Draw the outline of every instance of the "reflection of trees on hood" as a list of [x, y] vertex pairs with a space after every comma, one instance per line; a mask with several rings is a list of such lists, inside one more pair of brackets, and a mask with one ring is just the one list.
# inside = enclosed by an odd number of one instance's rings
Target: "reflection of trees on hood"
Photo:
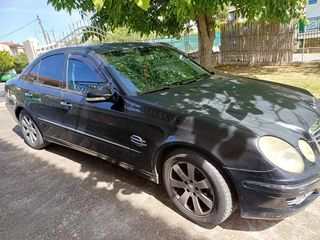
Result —
[[236, 124], [247, 124], [258, 127], [262, 124], [278, 122], [285, 122], [293, 125], [304, 126], [310, 125], [317, 115], [313, 107], [313, 99], [311, 95], [291, 87], [278, 84], [268, 83], [258, 80], [213, 76], [210, 78], [198, 81], [198, 82], [155, 93], [148, 94], [142, 97], [169, 107], [183, 113], [203, 119], [208, 118], [214, 118]]

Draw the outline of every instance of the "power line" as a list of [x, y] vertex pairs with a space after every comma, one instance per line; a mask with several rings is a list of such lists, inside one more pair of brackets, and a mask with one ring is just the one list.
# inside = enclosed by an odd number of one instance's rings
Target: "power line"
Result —
[[21, 27], [20, 27], [17, 29], [4, 35], [0, 36], [0, 40], [1, 39], [8, 36], [13, 34], [28, 26], [37, 21], [37, 19], [33, 20], [33, 21], [26, 24]]

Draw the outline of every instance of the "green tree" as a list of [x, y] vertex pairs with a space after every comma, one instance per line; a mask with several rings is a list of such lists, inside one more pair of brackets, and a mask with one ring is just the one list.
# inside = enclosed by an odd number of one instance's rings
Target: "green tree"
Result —
[[94, 24], [106, 24], [112, 29], [125, 26], [133, 31], [148, 35], [152, 33], [164, 36], [177, 36], [188, 28], [188, 23], [192, 21], [196, 22], [199, 35], [199, 48], [200, 62], [205, 68], [211, 69], [213, 41], [215, 37], [215, 30], [219, 16], [223, 12], [230, 6], [236, 7], [239, 13], [249, 21], [257, 21], [255, 20], [267, 21], [288, 22], [294, 18], [300, 18], [305, 6], [305, 0], [47, 0], [58, 10], [65, 9], [71, 14], [71, 10], [78, 9], [84, 14], [87, 12], [94, 12], [92, 19]]
[[13, 68], [14, 64], [14, 61], [12, 56], [6, 51], [0, 51], [0, 74], [2, 75]]
[[[84, 33], [82, 39], [83, 42], [88, 41], [86, 40], [91, 39], [91, 42], [95, 43], [116, 42], [127, 42], [142, 41], [150, 39], [153, 37], [153, 38], [157, 37], [155, 35], [147, 36], [148, 37], [142, 36], [138, 33], [134, 32], [130, 32], [128, 28], [124, 27], [120, 27], [112, 30], [111, 32], [109, 31], [107, 35], [103, 36], [96, 34], [90, 32], [90, 33], [84, 31]], [[107, 31], [107, 28], [103, 30]]]
[[17, 73], [20, 73], [27, 67], [28, 63], [28, 59], [26, 54], [24, 53], [20, 53], [19, 55], [13, 58], [14, 62], [14, 67]]
[[105, 43], [106, 42], [120, 42], [137, 41], [142, 41], [148, 39], [143, 37], [139, 34], [134, 32], [130, 32], [126, 27], [122, 27], [114, 29], [109, 35], [108, 35], [103, 39]]

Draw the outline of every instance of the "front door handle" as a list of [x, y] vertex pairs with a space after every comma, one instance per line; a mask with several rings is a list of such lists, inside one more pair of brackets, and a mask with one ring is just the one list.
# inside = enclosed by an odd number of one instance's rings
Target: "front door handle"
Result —
[[70, 109], [72, 108], [72, 104], [68, 102], [62, 101], [60, 103], [61, 105]]
[[140, 147], [145, 147], [147, 146], [146, 141], [141, 138], [140, 136], [136, 135], [132, 135], [130, 138], [131, 142], [136, 145]]
[[26, 92], [24, 93], [25, 97], [33, 97], [33, 94], [28, 92]]

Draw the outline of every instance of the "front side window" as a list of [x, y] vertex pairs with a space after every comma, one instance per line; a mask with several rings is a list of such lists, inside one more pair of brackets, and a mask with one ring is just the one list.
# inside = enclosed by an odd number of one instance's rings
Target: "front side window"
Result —
[[[111, 52], [107, 52], [103, 54], [108, 63], [120, 73], [123, 78], [135, 85], [137, 90], [135, 94], [140, 94], [170, 86], [179, 85], [204, 76], [209, 76], [209, 73], [194, 63], [182, 54], [168, 47], [157, 46], [155, 47], [148, 47], [127, 49]], [[129, 83], [122, 80], [123, 84], [127, 86]]]
[[71, 90], [76, 91], [80, 93], [85, 94], [91, 89], [93, 89], [99, 87], [103, 85], [106, 85], [106, 83], [102, 81], [96, 71], [91, 67], [87, 64], [80, 60], [76, 59], [69, 59], [68, 66], [68, 74], [67, 81], [68, 89]]
[[60, 54], [56, 55], [50, 56], [41, 60], [40, 65], [38, 81], [38, 83], [51, 86], [58, 87], [60, 86], [60, 82], [64, 81], [63, 80], [64, 55], [63, 54]]

